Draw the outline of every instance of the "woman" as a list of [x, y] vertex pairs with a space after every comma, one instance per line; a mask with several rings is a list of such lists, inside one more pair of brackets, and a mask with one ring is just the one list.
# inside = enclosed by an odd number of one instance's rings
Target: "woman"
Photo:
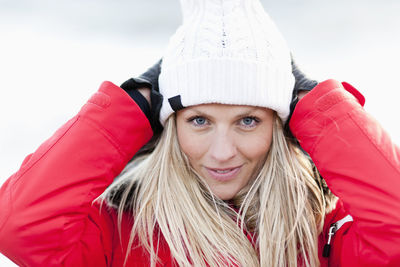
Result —
[[[400, 262], [400, 207], [399, 150], [376, 122], [363, 111], [364, 98], [351, 85], [330, 80], [321, 83], [296, 104], [299, 91], [314, 87], [314, 82], [306, 80], [291, 63], [290, 52], [275, 26], [256, 0], [212, 1], [188, 1], [182, 0], [184, 22], [172, 38], [163, 59], [158, 83], [158, 65], [140, 78], [129, 80], [120, 87], [106, 81], [76, 116], [62, 127], [34, 153], [26, 158], [19, 171], [7, 180], [0, 190], [0, 251], [18, 264], [24, 266], [151, 266], [319, 266], [397, 266]], [[288, 122], [301, 147], [309, 154], [317, 169], [284, 127]], [[338, 199], [327, 189], [324, 180]], [[155, 137], [148, 143], [154, 129]]]

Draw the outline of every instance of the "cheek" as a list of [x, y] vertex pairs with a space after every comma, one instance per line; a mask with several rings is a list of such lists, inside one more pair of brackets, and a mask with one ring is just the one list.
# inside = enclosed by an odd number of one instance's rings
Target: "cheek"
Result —
[[244, 155], [249, 159], [259, 161], [257, 160], [262, 160], [268, 152], [271, 146], [272, 138], [272, 131], [270, 132], [264, 132], [261, 134], [255, 135], [251, 138], [247, 138], [246, 142], [242, 142], [242, 143], [247, 145], [243, 145], [241, 150]]
[[206, 145], [204, 138], [200, 138], [202, 137], [195, 134], [194, 134], [189, 130], [184, 127], [179, 127], [179, 124], [177, 128], [178, 141], [181, 149], [184, 154], [189, 158], [190, 162], [192, 165], [196, 165], [196, 161], [200, 159], [204, 154], [207, 150]]

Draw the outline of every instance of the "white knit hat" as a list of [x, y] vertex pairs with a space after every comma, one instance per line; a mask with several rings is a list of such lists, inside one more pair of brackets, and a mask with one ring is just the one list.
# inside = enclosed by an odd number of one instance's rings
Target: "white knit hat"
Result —
[[168, 47], [163, 59], [159, 81], [160, 92], [164, 98], [160, 114], [160, 121], [164, 125], [166, 119], [174, 112], [185, 107], [199, 104], [214, 103], [246, 105], [265, 107], [275, 110], [285, 123], [289, 115], [294, 81], [292, 72], [290, 51], [284, 39], [271, 19], [264, 10], [259, 0], [180, 0], [183, 14], [183, 23], [170, 39]]

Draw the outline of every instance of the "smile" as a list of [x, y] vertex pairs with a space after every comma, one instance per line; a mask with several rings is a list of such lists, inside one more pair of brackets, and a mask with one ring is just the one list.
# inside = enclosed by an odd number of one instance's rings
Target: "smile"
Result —
[[228, 181], [233, 179], [236, 178], [237, 175], [241, 169], [242, 166], [237, 166], [239, 167], [226, 168], [222, 169], [216, 168], [211, 168], [205, 167], [210, 177], [216, 180], [221, 181]]

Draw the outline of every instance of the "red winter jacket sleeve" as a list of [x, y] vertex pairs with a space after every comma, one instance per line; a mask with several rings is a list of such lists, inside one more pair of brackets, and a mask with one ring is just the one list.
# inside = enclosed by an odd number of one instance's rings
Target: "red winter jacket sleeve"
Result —
[[[26, 158], [19, 171], [9, 178], [0, 189], [0, 251], [20, 265], [25, 266], [110, 266], [114, 241], [113, 236], [115, 218], [99, 213], [97, 208], [91, 208], [91, 203], [112, 181], [138, 149], [151, 137], [151, 128], [143, 113], [125, 92], [107, 81], [74, 118], [62, 127], [34, 153]], [[399, 150], [375, 121], [365, 113], [356, 98], [345, 90], [341, 84], [334, 81], [328, 81], [320, 84], [299, 102], [291, 121], [291, 129], [311, 156], [333, 192], [341, 198], [345, 207], [355, 219], [352, 226], [335, 238], [329, 264], [331, 266], [400, 266], [399, 254], [400, 234], [400, 205]], [[362, 99], [353, 88], [346, 84], [346, 89]]]
[[391, 140], [389, 136], [375, 120], [363, 110], [364, 99], [353, 87], [346, 83], [341, 84], [333, 80], [329, 80], [318, 85], [298, 103], [290, 123], [290, 127], [302, 146], [310, 155], [332, 192], [340, 198], [344, 207], [353, 217], [354, 221], [349, 229], [333, 242], [333, 251], [329, 260], [330, 266], [400, 266], [400, 149]]
[[0, 190], [0, 251], [20, 266], [105, 266], [110, 263], [111, 252], [110, 242], [112, 227], [103, 227], [113, 223], [107, 216], [101, 216], [96, 209], [91, 208], [92, 201], [103, 192], [137, 151], [142, 146], [151, 138], [152, 132], [149, 122], [133, 100], [120, 88], [109, 82], [104, 82], [99, 89], [83, 107], [78, 114], [64, 125], [32, 154], [26, 157], [20, 169], [3, 184]]

